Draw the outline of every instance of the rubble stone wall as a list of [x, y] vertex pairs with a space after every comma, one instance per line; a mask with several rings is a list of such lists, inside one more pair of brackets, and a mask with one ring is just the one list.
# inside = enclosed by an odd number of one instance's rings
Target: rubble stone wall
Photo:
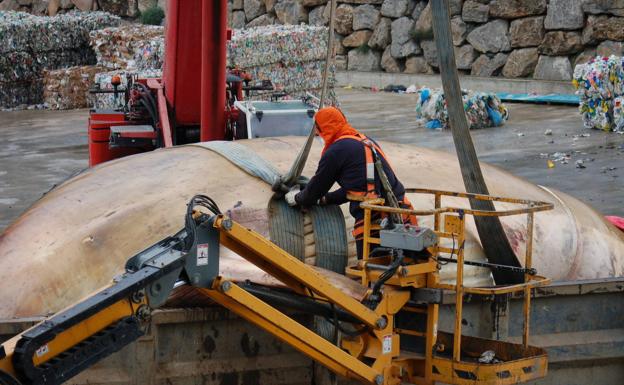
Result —
[[[593, 56], [623, 55], [624, 46], [624, 0], [450, 0], [451, 21], [457, 66], [462, 73], [478, 76], [502, 76], [510, 78], [531, 78], [547, 80], [571, 80], [574, 65], [588, 61]], [[431, 10], [427, 0], [338, 0], [336, 15], [336, 61], [338, 68], [351, 70], [417, 73], [434, 73], [438, 71], [437, 54], [432, 31]], [[234, 28], [245, 28], [259, 25], [308, 23], [314, 25], [329, 25], [329, 2], [325, 0], [229, 0], [229, 23]]]

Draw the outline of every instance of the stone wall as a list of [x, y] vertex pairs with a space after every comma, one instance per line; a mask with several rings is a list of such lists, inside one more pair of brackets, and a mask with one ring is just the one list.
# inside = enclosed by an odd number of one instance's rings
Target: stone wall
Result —
[[[478, 76], [502, 76], [512, 78], [530, 77], [547, 80], [571, 80], [574, 65], [587, 61], [595, 55], [622, 55], [624, 36], [624, 0], [449, 0], [452, 17], [451, 21], [457, 66], [462, 73]], [[377, 71], [415, 73], [437, 73], [437, 54], [432, 32], [431, 10], [427, 0], [338, 0], [336, 15], [336, 61], [338, 68], [362, 71]], [[278, 23], [287, 24], [307, 23], [315, 25], [328, 25], [329, 9], [328, 0], [229, 0], [229, 22], [234, 29]]]

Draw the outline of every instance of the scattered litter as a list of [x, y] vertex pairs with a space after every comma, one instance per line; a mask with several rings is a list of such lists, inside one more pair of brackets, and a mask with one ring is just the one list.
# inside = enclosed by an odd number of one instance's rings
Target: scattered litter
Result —
[[518, 133], [517, 135], [518, 137], [522, 137], [526, 135], [523, 133]]
[[577, 160], [576, 159], [575, 166], [576, 168], [583, 169], [587, 167], [584, 165], [584, 161], [581, 159]]
[[389, 84], [391, 85], [387, 85], [384, 89], [385, 92], [401, 93], [405, 93], [407, 89], [404, 85], [397, 85]]
[[555, 163], [549, 159], [550, 160], [547, 160], [548, 169], [549, 168], [553, 168], [555, 167]]
[[547, 129], [546, 131], [545, 129], [544, 135], [548, 136], [552, 136], [553, 132], [551, 129]]
[[391, 84], [384, 87], [384, 91], [387, 92], [392, 92], [397, 93], [404, 92], [406, 91], [406, 87], [402, 85], [393, 85]]
[[571, 155], [566, 153], [558, 152], [556, 152], [551, 155], [551, 160], [554, 162], [558, 162], [562, 164], [568, 164], [570, 159], [571, 159]]
[[[469, 91], [464, 89], [462, 92], [464, 108], [470, 129], [474, 129], [498, 126], [502, 126], [509, 117], [509, 113], [505, 106], [495, 94]], [[417, 91], [416, 114], [417, 118], [425, 120], [425, 126], [429, 128], [441, 129], [445, 129], [449, 127], [448, 119], [448, 112], [445, 98], [442, 89], [431, 89], [424, 87]]]
[[405, 93], [411, 94], [419, 92], [418, 91], [418, 87], [416, 85], [412, 84], [405, 90]]

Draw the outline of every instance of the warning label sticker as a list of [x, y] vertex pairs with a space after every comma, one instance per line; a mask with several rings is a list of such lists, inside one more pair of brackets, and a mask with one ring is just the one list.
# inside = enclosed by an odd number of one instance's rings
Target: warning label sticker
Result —
[[387, 335], [383, 337], [382, 348], [382, 354], [387, 354], [391, 353], [392, 349], [392, 335]]
[[40, 348], [36, 350], [36, 356], [39, 357], [40, 357], [48, 353], [49, 352], [49, 348], [47, 344], [40, 347]]
[[197, 266], [203, 266], [208, 265], [208, 249], [209, 245], [207, 244], [198, 244], [197, 249]]

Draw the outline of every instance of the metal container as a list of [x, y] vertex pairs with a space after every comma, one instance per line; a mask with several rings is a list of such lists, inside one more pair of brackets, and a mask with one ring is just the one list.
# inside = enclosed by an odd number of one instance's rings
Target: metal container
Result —
[[[214, 385], [313, 385], [314, 362], [267, 333], [223, 308], [212, 306], [181, 309], [160, 309], [155, 311], [145, 336], [67, 382], [73, 385], [162, 385], [208, 384]], [[549, 365], [547, 377], [534, 383], [536, 385], [603, 385], [620, 384], [624, 373], [624, 287], [624, 278], [555, 283], [535, 290], [531, 305], [531, 344], [547, 350]], [[486, 296], [472, 296], [464, 300], [464, 333], [469, 336], [497, 339], [510, 342], [520, 342], [522, 338], [522, 297], [492, 299]], [[17, 334], [42, 319], [35, 317], [26, 319], [0, 320], [0, 341]], [[440, 331], [453, 331], [455, 308], [453, 295], [444, 296], [440, 311]], [[287, 313], [305, 324], [309, 321], [303, 314]], [[413, 342], [411, 336], [402, 336], [401, 343], [406, 348]], [[339, 384], [357, 384], [340, 378]]]
[[314, 106], [300, 100], [289, 100], [287, 101], [253, 101], [235, 102], [234, 106], [241, 111], [236, 132], [237, 139], [285, 136], [293, 135], [296, 136], [307, 136], [312, 128], [313, 122], [313, 117], [316, 111]]

